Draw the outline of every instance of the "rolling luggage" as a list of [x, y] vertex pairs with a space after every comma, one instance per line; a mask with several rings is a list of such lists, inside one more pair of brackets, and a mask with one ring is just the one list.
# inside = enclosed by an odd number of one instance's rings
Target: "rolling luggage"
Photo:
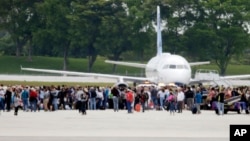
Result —
[[197, 109], [196, 105], [194, 105], [191, 110], [192, 112], [192, 114], [196, 114], [197, 113]]
[[140, 104], [136, 104], [135, 109], [135, 111], [140, 112], [141, 106]]

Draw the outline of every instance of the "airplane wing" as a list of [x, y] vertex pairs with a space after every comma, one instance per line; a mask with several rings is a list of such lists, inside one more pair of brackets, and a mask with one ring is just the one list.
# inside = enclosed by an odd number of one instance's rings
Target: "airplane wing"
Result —
[[218, 71], [216, 70], [203, 69], [200, 69], [196, 70], [196, 71], [194, 79], [192, 79], [191, 78], [190, 83], [196, 83], [213, 82], [218, 83], [222, 82], [229, 83], [229, 81], [236, 80], [248, 79], [250, 78], [250, 74], [240, 75], [223, 76], [220, 76]]
[[40, 72], [50, 73], [59, 74], [67, 75], [78, 76], [83, 76], [98, 77], [109, 78], [118, 80], [119, 82], [123, 82], [124, 80], [139, 81], [152, 81], [148, 79], [149, 78], [143, 77], [138, 77], [126, 76], [122, 76], [107, 74], [91, 73], [80, 72], [66, 71], [55, 70], [45, 69], [28, 68], [25, 68], [21, 67], [21, 70], [27, 71]]
[[190, 62], [189, 65], [192, 66], [201, 65], [210, 64], [210, 61], [206, 61], [204, 62]]
[[225, 76], [221, 76], [220, 79], [224, 80], [237, 79], [249, 79], [250, 78], [250, 74], [247, 74], [243, 75], [237, 75]]
[[120, 65], [133, 67], [142, 68], [146, 68], [146, 64], [137, 63], [133, 63], [127, 62], [117, 61], [105, 60], [105, 63], [115, 64]]

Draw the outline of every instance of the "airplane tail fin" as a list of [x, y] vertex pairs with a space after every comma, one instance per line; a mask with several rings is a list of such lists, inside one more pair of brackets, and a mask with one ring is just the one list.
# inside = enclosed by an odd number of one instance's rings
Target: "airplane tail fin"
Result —
[[160, 14], [160, 8], [161, 7], [157, 6], [157, 56], [162, 54], [162, 39], [161, 30], [161, 26], [160, 21], [161, 23]]

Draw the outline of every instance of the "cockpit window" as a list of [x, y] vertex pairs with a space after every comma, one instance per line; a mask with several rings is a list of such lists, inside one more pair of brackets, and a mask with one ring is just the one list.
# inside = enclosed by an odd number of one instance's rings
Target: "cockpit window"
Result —
[[165, 65], [164, 64], [163, 69], [188, 69], [188, 66], [186, 65], [176, 65], [173, 64], [169, 65]]
[[188, 66], [186, 65], [183, 66], [185, 67], [183, 68], [188, 69]]
[[169, 65], [169, 68], [174, 69], [176, 69], [176, 65]]
[[164, 65], [163, 69], [168, 69], [169, 67], [169, 65]]
[[183, 69], [183, 65], [177, 65], [177, 69]]

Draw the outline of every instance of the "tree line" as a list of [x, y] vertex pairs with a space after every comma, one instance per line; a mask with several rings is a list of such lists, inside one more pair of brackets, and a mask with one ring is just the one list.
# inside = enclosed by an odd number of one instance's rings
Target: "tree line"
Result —
[[218, 66], [222, 75], [225, 74], [228, 63], [233, 56], [241, 56], [247, 50], [249, 50], [250, 0], [145, 0], [0, 0], [0, 53], [7, 55], [15, 54], [17, 56], [25, 55], [32, 61], [32, 55], [49, 56], [59, 56], [64, 58], [62, 70], [67, 70], [68, 60], [69, 57], [88, 58], [88, 70], [90, 71], [98, 55], [104, 56], [113, 60], [132, 59], [137, 61], [144, 62], [156, 54], [156, 34], [155, 30], [156, 14], [156, 7], [159, 5], [161, 9], [161, 15], [163, 28], [162, 32], [163, 38], [163, 51], [185, 56], [190, 61], [202, 61], [209, 60], [215, 62]]

